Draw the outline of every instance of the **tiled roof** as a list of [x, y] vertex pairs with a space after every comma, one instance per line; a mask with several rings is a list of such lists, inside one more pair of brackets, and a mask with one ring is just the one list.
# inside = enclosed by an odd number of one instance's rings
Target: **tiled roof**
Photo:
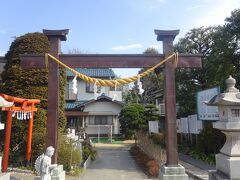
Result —
[[104, 95], [99, 96], [96, 100], [94, 99], [93, 99], [86, 101], [82, 101], [66, 102], [65, 105], [65, 110], [73, 110], [78, 109], [84, 106], [85, 105], [89, 104], [94, 102], [103, 100], [104, 101], [112, 101], [110, 102], [116, 103], [122, 106], [123, 106], [123, 102], [115, 100], [113, 101], [111, 100], [113, 99], [109, 97]]
[[109, 101], [119, 104], [123, 106], [123, 102], [115, 100], [113, 101], [111, 100], [113, 99], [108, 96], [105, 96], [103, 93], [102, 95], [97, 97], [97, 99], [92, 99], [88, 101], [86, 101], [81, 104], [76, 106], [77, 107], [81, 107], [81, 106], [89, 104], [95, 102], [103, 100], [104, 101]]
[[[76, 72], [77, 70], [78, 72], [91, 77], [104, 77], [111, 78], [109, 77], [114, 78], [115, 76], [115, 75], [112, 69], [106, 68], [90, 69], [92, 68], [75, 68]], [[67, 70], [67, 76], [74, 76], [74, 74], [70, 71]]]
[[87, 101], [75, 101], [73, 102], [66, 102], [65, 105], [65, 109], [68, 110], [75, 109], [77, 105], [79, 108], [80, 105], [85, 103]]

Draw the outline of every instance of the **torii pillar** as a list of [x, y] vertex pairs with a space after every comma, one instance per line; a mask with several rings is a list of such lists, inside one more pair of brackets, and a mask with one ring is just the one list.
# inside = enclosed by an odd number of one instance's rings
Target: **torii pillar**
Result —
[[[48, 70], [49, 68], [48, 77], [48, 97], [47, 118], [47, 122], [46, 127], [47, 125], [46, 147], [52, 146], [55, 148], [55, 152], [52, 158], [53, 163], [57, 163], [58, 151], [57, 146], [58, 148], [57, 142], [58, 144], [58, 123], [59, 115], [58, 117], [59, 99], [59, 95], [56, 96], [56, 93], [59, 93], [59, 64], [54, 61], [50, 60], [48, 62]], [[43, 33], [47, 36], [50, 43], [50, 53], [54, 56], [58, 58], [59, 58], [59, 54], [61, 53], [61, 41], [66, 41], [66, 34], [68, 34], [68, 30], [56, 31], [43, 30]]]
[[[175, 83], [175, 66], [174, 61], [168, 61], [165, 63], [164, 72], [165, 104], [165, 108], [166, 112], [165, 114], [167, 138], [167, 160], [166, 164], [161, 166], [159, 175], [159, 179], [164, 180], [176, 180], [174, 179], [183, 180], [188, 180], [188, 176], [185, 172], [185, 168], [178, 163], [178, 150], [177, 141], [176, 110], [176, 106]], [[167, 57], [171, 55], [174, 51], [173, 44], [175, 37], [179, 34], [179, 30], [166, 31], [162, 30], [155, 30], [155, 34], [157, 35], [157, 40], [163, 42], [163, 54]]]

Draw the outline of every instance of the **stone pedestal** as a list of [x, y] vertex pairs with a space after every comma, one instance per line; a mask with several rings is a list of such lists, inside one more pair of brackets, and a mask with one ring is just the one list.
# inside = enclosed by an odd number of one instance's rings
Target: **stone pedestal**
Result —
[[230, 129], [233, 131], [225, 131], [227, 130], [222, 131], [226, 136], [226, 141], [224, 145], [220, 151], [220, 153], [215, 156], [216, 160], [216, 172], [212, 173], [212, 178], [214, 178], [209, 180], [212, 180], [233, 179], [240, 178], [240, 168], [239, 170], [240, 164], [240, 132], [237, 132], [239, 128], [240, 124], [239, 122], [230, 123], [232, 122], [225, 123], [219, 122], [218, 122], [213, 124], [214, 129], [215, 128], [224, 129]]
[[10, 173], [2, 173], [1, 171], [2, 167], [1, 166], [2, 162], [2, 158], [0, 155], [0, 180], [10, 180]]
[[159, 179], [162, 180], [188, 180], [188, 176], [185, 172], [185, 168], [179, 164], [178, 166], [170, 166], [162, 165], [160, 169], [159, 175]]
[[[58, 166], [54, 168], [51, 172], [51, 180], [65, 180], [65, 171], [63, 169], [63, 165], [58, 165]], [[34, 180], [41, 180], [41, 177], [40, 176], [36, 176], [35, 178], [34, 176]]]
[[240, 178], [240, 157], [232, 157], [225, 155], [221, 153], [216, 155], [216, 169], [224, 174], [231, 179], [238, 178]]

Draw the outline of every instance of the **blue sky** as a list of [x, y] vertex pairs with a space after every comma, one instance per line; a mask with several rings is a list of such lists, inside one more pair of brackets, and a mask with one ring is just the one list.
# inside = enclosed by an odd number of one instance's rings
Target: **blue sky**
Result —
[[[189, 30], [196, 27], [222, 24], [227, 16], [230, 16], [232, 10], [240, 7], [240, 0], [158, 0], [67, 0], [21, 0], [8, 0], [1, 2], [0, 35], [0, 55], [4, 55], [8, 49], [15, 36], [19, 36], [29, 32], [40, 32], [44, 29], [70, 29], [67, 41], [62, 43], [62, 50], [65, 54], [74, 49], [87, 53], [142, 53], [147, 47], [156, 47], [161, 53], [161, 44], [157, 42], [154, 33], [154, 29], [180, 29], [180, 34], [178, 38], [183, 36]], [[136, 69], [131, 70], [116, 71], [118, 75], [127, 76], [136, 73]]]

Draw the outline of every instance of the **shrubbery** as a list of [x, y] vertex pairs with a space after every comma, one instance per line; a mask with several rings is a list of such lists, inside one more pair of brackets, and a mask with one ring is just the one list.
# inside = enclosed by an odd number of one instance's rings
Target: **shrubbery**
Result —
[[90, 156], [91, 159], [94, 160], [96, 159], [97, 152], [92, 146], [90, 143], [91, 142], [87, 139], [82, 143], [83, 149], [83, 161], [86, 161], [89, 156]]
[[63, 164], [64, 170], [68, 172], [73, 168], [79, 167], [81, 162], [81, 156], [80, 149], [76, 148], [76, 145], [70, 140], [69, 140], [62, 136], [62, 137], [59, 138], [59, 142], [58, 159], [58, 164]]
[[147, 131], [148, 129], [148, 121], [158, 121], [160, 120], [160, 116], [157, 114], [157, 110], [154, 104], [149, 104], [145, 106], [141, 104], [133, 103], [128, 103], [130, 104], [126, 104], [121, 111], [119, 116], [120, 128], [121, 132], [127, 139], [131, 139], [135, 138], [137, 132], [140, 131]]
[[152, 158], [151, 158], [143, 151], [137, 146], [133, 146], [130, 150], [130, 152], [133, 157], [137, 163], [143, 170], [148, 176], [149, 177], [158, 177], [159, 171], [159, 165], [157, 161]]
[[119, 116], [119, 120], [121, 128], [121, 133], [127, 138], [133, 139], [137, 131], [142, 130], [146, 130], [147, 128], [147, 123], [145, 122], [144, 115], [144, 106], [140, 104], [139, 104], [131, 103], [133, 104], [128, 104], [122, 108], [122, 109]]
[[159, 145], [163, 146], [164, 148], [165, 144], [165, 137], [163, 133], [151, 133], [153, 134], [149, 135], [149, 138], [152, 139], [153, 143]]

